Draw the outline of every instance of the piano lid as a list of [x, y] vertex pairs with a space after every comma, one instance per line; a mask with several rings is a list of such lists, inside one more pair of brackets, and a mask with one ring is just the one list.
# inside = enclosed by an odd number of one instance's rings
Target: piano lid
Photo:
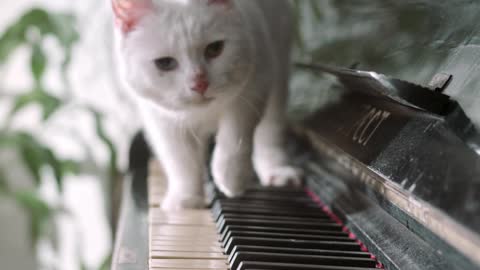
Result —
[[297, 67], [314, 71], [327, 73], [335, 76], [338, 80], [348, 91], [359, 92], [370, 95], [387, 98], [393, 101], [416, 110], [424, 111], [431, 114], [432, 117], [438, 116], [440, 121], [444, 121], [445, 125], [462, 140], [480, 154], [480, 136], [474, 124], [468, 117], [458, 102], [449, 96], [442, 93], [446, 88], [452, 79], [452, 76], [447, 74], [437, 74], [428, 87], [402, 80], [394, 78], [372, 71], [366, 71], [344, 68], [339, 68], [331, 66], [319, 64], [310, 64], [298, 63]]
[[[338, 83], [328, 86], [330, 91], [336, 93], [326, 97], [327, 101], [313, 113], [306, 117], [301, 125], [317, 152], [334, 160], [332, 169], [343, 175], [347, 172], [367, 187], [367, 193], [373, 191], [383, 196], [401, 210], [438, 235], [444, 240], [471, 258], [475, 257], [468, 253], [480, 251], [480, 178], [480, 156], [478, 152], [479, 135], [475, 127], [456, 101], [439, 91], [389, 77], [378, 73], [318, 65], [302, 65], [316, 71], [322, 71], [334, 75]], [[313, 85], [316, 91], [322, 91], [321, 85]], [[323, 166], [330, 164], [327, 162], [318, 162]]]

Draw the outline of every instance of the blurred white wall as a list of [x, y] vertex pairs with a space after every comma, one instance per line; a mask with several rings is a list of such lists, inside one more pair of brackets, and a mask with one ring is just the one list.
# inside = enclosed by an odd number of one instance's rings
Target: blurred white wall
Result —
[[[127, 149], [131, 135], [139, 125], [131, 105], [118, 88], [112, 68], [110, 29], [108, 1], [87, 0], [81, 1], [47, 0], [0, 1], [0, 33], [23, 12], [35, 6], [39, 6], [55, 11], [71, 11], [78, 15], [81, 35], [81, 42], [75, 49], [70, 75], [74, 99], [77, 104], [87, 104], [92, 105], [105, 114], [107, 121], [106, 129], [120, 151], [120, 166], [125, 167]], [[92, 173], [76, 177], [70, 177], [66, 183], [64, 194], [58, 194], [53, 183], [53, 177], [48, 177], [41, 189], [41, 194], [53, 205], [65, 205], [70, 215], [63, 215], [55, 222], [58, 227], [59, 254], [52, 253], [48, 243], [42, 243], [39, 252], [41, 261], [45, 267], [39, 269], [47, 269], [55, 265], [55, 269], [70, 270], [79, 270], [80, 260], [90, 269], [96, 269], [104, 258], [110, 251], [111, 239], [106, 217], [104, 190], [106, 185], [102, 178]], [[32, 131], [46, 143], [52, 146], [61, 157], [86, 158], [89, 153], [77, 142], [81, 141], [87, 145], [90, 152], [93, 164], [106, 164], [108, 157], [107, 150], [97, 137], [89, 114], [72, 106], [53, 117], [47, 129], [41, 127], [39, 123], [40, 111], [35, 108], [28, 109], [14, 121], [14, 128]], [[25, 217], [14, 204], [0, 202], [0, 269], [36, 269], [32, 252], [26, 240], [27, 231]], [[4, 118], [10, 104], [4, 99], [14, 91], [21, 91], [30, 85], [28, 51], [20, 51], [14, 54], [6, 68], [0, 68], [0, 123]], [[46, 44], [51, 60], [50, 68], [58, 69], [61, 59], [57, 52], [57, 47], [53, 44]], [[47, 83], [53, 92], [59, 91], [60, 80], [54, 71], [48, 77]], [[21, 176], [27, 186], [30, 180], [27, 176]], [[18, 171], [12, 168], [11, 173], [19, 177]]]

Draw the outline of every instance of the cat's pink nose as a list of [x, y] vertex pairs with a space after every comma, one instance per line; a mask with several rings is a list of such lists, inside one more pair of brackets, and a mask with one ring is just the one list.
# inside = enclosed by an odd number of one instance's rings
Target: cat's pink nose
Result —
[[195, 77], [193, 86], [190, 88], [194, 91], [202, 95], [204, 95], [207, 90], [208, 90], [209, 86], [209, 82], [205, 74], [201, 73], [202, 74], [199, 74]]

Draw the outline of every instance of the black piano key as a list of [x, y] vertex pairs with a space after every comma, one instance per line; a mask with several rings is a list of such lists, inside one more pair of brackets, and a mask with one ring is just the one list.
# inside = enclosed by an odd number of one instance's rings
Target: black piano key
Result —
[[237, 198], [267, 198], [267, 197], [275, 199], [278, 198], [294, 198], [292, 199], [298, 198], [302, 199], [303, 198], [309, 198], [309, 196], [304, 192], [285, 192], [277, 193], [273, 195], [269, 192], [248, 192], [241, 196]]
[[296, 254], [303, 255], [310, 255], [333, 256], [343, 257], [358, 258], [371, 258], [371, 254], [367, 252], [359, 251], [345, 251], [339, 250], [317, 249], [311, 249], [289, 248], [285, 248], [262, 246], [258, 246], [236, 245], [229, 257], [229, 261], [233, 260], [233, 255], [238, 252], [262, 252], [282, 254], [288, 254], [292, 255]]
[[306, 202], [288, 201], [280, 201], [276, 202], [261, 200], [250, 200], [232, 199], [232, 201], [223, 201], [225, 202], [219, 201], [222, 207], [238, 207], [249, 208], [256, 209], [254, 208], [285, 209], [298, 209], [296, 210], [312, 209], [316, 211], [322, 209], [318, 205], [312, 202], [308, 203]]
[[327, 241], [346, 242], [352, 242], [356, 243], [355, 241], [347, 236], [341, 237], [336, 236], [318, 235], [310, 235], [292, 234], [288, 234], [265, 232], [253, 232], [233, 231], [229, 231], [226, 236], [222, 244], [225, 248], [226, 245], [232, 237], [255, 237], [273, 239], [282, 239], [294, 241], [299, 240]]
[[253, 197], [255, 196], [252, 196], [248, 197], [242, 197], [225, 199], [221, 198], [216, 200], [222, 203], [239, 203], [258, 202], [262, 202], [268, 204], [284, 204], [288, 202], [290, 202], [296, 204], [310, 204], [314, 205], [315, 202], [313, 201], [308, 197], [296, 197], [290, 198], [286, 197], [282, 199], [281, 197], [271, 198], [270, 199], [266, 196], [261, 196]]
[[320, 208], [314, 211], [313, 210], [305, 211], [306, 210], [291, 211], [283, 209], [277, 209], [274, 211], [267, 209], [259, 208], [251, 209], [240, 207], [226, 207], [214, 206], [212, 209], [214, 219], [217, 220], [219, 216], [223, 213], [238, 214], [250, 214], [270, 216], [285, 216], [300, 217], [323, 218], [328, 217]]
[[240, 245], [270, 246], [271, 247], [294, 248], [311, 249], [326, 249], [333, 250], [356, 251], [361, 251], [361, 248], [359, 244], [355, 242], [348, 242], [326, 241], [302, 240], [275, 239], [264, 238], [249, 237], [232, 237], [229, 242], [225, 245], [224, 249], [226, 254], [230, 255], [235, 246]]
[[282, 202], [290, 200], [293, 201], [310, 203], [314, 202], [308, 195], [304, 194], [302, 196], [292, 195], [279, 195], [275, 196], [264, 194], [257, 194], [253, 195], [244, 195], [239, 197], [231, 198], [216, 198], [219, 200], [228, 201], [232, 200], [234, 201], [255, 200], [260, 200], [269, 202], [273, 203], [274, 202]]
[[247, 214], [238, 214], [224, 213], [217, 218], [217, 222], [219, 222], [223, 219], [234, 218], [258, 219], [272, 220], [283, 221], [299, 221], [310, 222], [335, 223], [337, 222], [333, 221], [327, 217], [312, 218], [304, 217], [278, 216], [267, 216], [263, 215]]
[[239, 252], [234, 255], [230, 265], [231, 269], [237, 269], [241, 263], [245, 261], [282, 263], [315, 265], [324, 266], [337, 266], [360, 267], [369, 267], [374, 268], [376, 265], [376, 261], [370, 258], [361, 258], [339, 257], [329, 256], [307, 255], [301, 255], [297, 254], [293, 255], [285, 254], [268, 253], [256, 252]]
[[217, 228], [221, 235], [225, 230], [226, 226], [231, 225], [259, 226], [270, 226], [282, 228], [313, 229], [331, 231], [342, 231], [343, 227], [341, 225], [334, 223], [310, 222], [300, 222], [292, 221], [294, 222], [284, 221], [280, 222], [276, 221], [261, 220], [251, 219], [228, 219], [218, 223]]
[[260, 206], [256, 207], [245, 207], [237, 206], [233, 207], [227, 206], [222, 207], [213, 209], [213, 216], [216, 221], [221, 214], [240, 215], [258, 215], [266, 217], [295, 218], [304, 218], [319, 219], [330, 220], [332, 219], [325, 214], [322, 215], [317, 212], [322, 210], [320, 209], [312, 210], [304, 208], [299, 207], [295, 213], [294, 209], [283, 208], [285, 209], [277, 208], [269, 208]]
[[266, 189], [260, 189], [256, 190], [249, 190], [245, 192], [242, 196], [251, 195], [259, 195], [278, 196], [303, 196], [307, 195], [304, 190], [289, 190], [277, 191], [273, 191]]
[[[281, 196], [261, 195], [244, 195], [246, 196], [239, 197], [234, 200], [239, 201], [252, 201], [256, 200], [259, 201], [259, 200], [272, 203], [277, 203], [286, 202], [290, 201], [296, 203], [304, 203], [309, 204], [313, 203], [313, 202], [310, 197], [306, 196]], [[229, 199], [222, 199], [225, 201], [229, 201]]]
[[233, 270], [379, 270], [376, 268], [371, 268], [353, 267], [331, 266], [307, 265], [292, 264], [284, 263], [275, 263], [253, 262], [247, 261], [241, 263], [237, 269], [230, 269]]
[[224, 233], [220, 236], [220, 241], [224, 240], [229, 231], [246, 231], [261, 232], [284, 233], [305, 234], [310, 235], [321, 235], [342, 236], [346, 236], [350, 235], [347, 232], [339, 231], [312, 230], [305, 229], [289, 228], [283, 228], [260, 226], [238, 226], [232, 225], [234, 226], [227, 226]]
[[[265, 188], [261, 187], [262, 188], [248, 190], [243, 194], [244, 195], [237, 198], [249, 197], [270, 196], [275, 195], [273, 196], [278, 196], [290, 198], [304, 197], [308, 197], [304, 190], [300, 189], [292, 189], [286, 190]], [[215, 198], [218, 199], [228, 199], [226, 196], [217, 190], [214, 194]]]
[[303, 193], [304, 195], [305, 191], [304, 188], [298, 187], [268, 187], [260, 186], [256, 186], [248, 189], [246, 193], [273, 193], [271, 192], [280, 193]]
[[260, 210], [271, 212], [282, 212], [287, 214], [295, 212], [302, 213], [316, 213], [316, 216], [321, 216], [328, 217], [322, 210], [322, 209], [316, 206], [308, 206], [304, 205], [294, 206], [286, 206], [282, 207], [281, 205], [264, 205], [256, 203], [251, 204], [247, 203], [243, 204], [233, 204], [225, 203], [220, 207], [214, 210], [228, 210], [239, 209], [255, 211]]
[[256, 205], [260, 206], [261, 205], [274, 207], [278, 208], [282, 208], [286, 207], [291, 208], [304, 207], [308, 207], [318, 209], [321, 207], [310, 199], [291, 199], [279, 200], [275, 201], [262, 199], [258, 198], [238, 198], [236, 199], [220, 199], [216, 201], [225, 206], [229, 205], [231, 206], [246, 205], [250, 205], [254, 206]]
[[212, 205], [212, 214], [217, 223], [217, 229], [221, 236], [220, 241], [224, 248], [232, 267], [231, 270], [277, 270], [328, 269], [337, 270], [375, 269], [377, 263], [368, 252], [363, 252], [361, 246], [356, 240], [349, 237], [349, 233], [344, 231], [344, 227], [332, 218], [302, 190], [292, 191], [288, 189], [280, 190], [259, 188], [250, 191], [240, 198], [228, 199], [219, 195]]
[[298, 204], [280, 205], [272, 203], [264, 203], [260, 204], [256, 202], [250, 203], [251, 202], [239, 203], [235, 203], [223, 202], [216, 200], [212, 208], [213, 210], [226, 209], [234, 210], [247, 209], [252, 211], [259, 210], [267, 210], [271, 211], [273, 210], [287, 212], [313, 213], [317, 216], [328, 216], [318, 205], [312, 204], [311, 205], [300, 203]]

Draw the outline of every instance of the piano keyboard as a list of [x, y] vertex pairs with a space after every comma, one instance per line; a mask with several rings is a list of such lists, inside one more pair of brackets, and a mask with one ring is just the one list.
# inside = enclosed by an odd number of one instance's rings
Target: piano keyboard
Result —
[[383, 268], [382, 266], [350, 232], [342, 225], [338, 219], [325, 209], [314, 195], [301, 190], [265, 188], [253, 189], [239, 199], [228, 199], [218, 194], [214, 195], [211, 210], [189, 210], [169, 212], [162, 211], [159, 207], [165, 188], [162, 174], [158, 167], [151, 166], [149, 181], [149, 200], [150, 204], [149, 215], [149, 269], [218, 270], [296, 270], [319, 269], [342, 270], [362, 270]]

